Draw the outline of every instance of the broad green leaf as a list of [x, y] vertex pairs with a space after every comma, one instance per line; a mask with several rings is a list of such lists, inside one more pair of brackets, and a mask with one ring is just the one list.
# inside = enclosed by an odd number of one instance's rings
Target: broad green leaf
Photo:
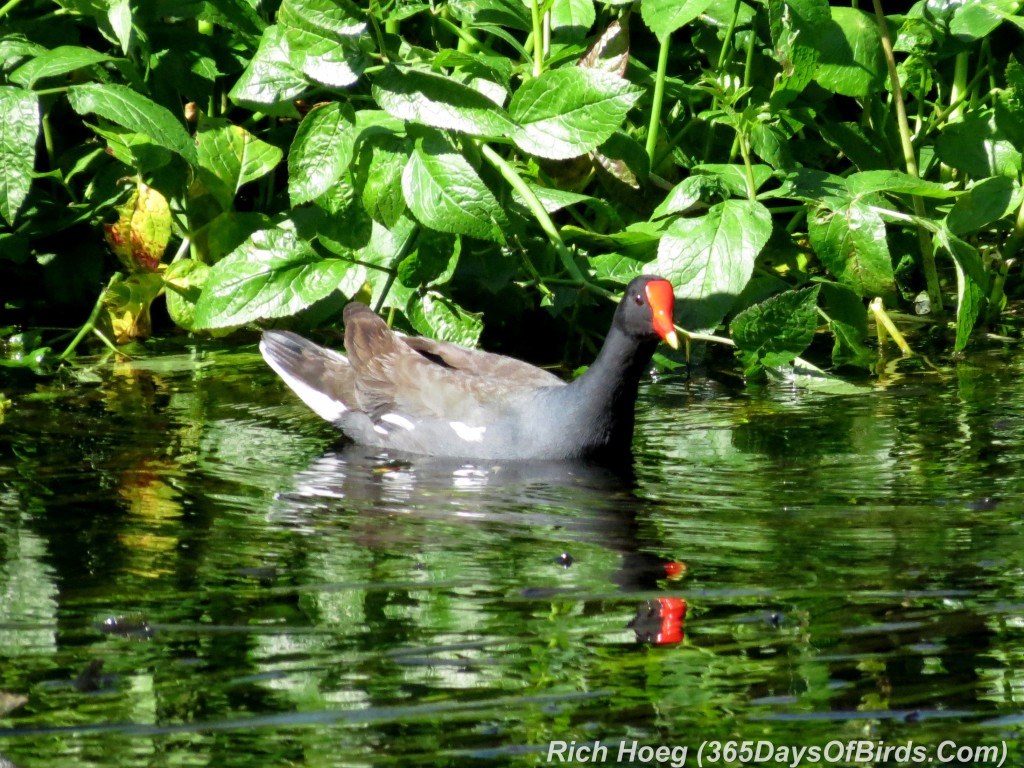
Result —
[[587, 153], [606, 141], [622, 123], [628, 111], [643, 92], [625, 80], [601, 70], [576, 67], [547, 70], [540, 76], [524, 83], [513, 95], [509, 108], [510, 116], [517, 125], [512, 137], [521, 150], [550, 159], [567, 159]]
[[596, 13], [593, 0], [553, 0], [551, 8], [551, 26], [553, 31], [563, 33], [574, 39], [586, 36], [596, 19]]
[[856, 395], [870, 393], [871, 389], [853, 384], [830, 374], [822, 370], [808, 361], [798, 357], [790, 366], [764, 366], [764, 371], [769, 380], [781, 383], [790, 387], [794, 387], [822, 394], [839, 395]]
[[109, 55], [78, 46], [59, 46], [27, 62], [14, 71], [10, 77], [11, 81], [31, 89], [41, 79], [64, 75], [79, 69], [113, 59]]
[[193, 244], [198, 258], [208, 264], [214, 264], [244, 243], [254, 231], [272, 227], [269, 218], [262, 213], [226, 211], [219, 214], [193, 235]]
[[242, 185], [261, 177], [276, 167], [283, 157], [283, 153], [279, 148], [262, 141], [239, 125], [233, 125], [229, 120], [221, 118], [207, 118], [200, 115], [196, 134], [199, 174], [204, 183], [224, 210], [232, 210], [235, 196]]
[[817, 325], [817, 303], [819, 285], [779, 294], [741, 312], [730, 322], [730, 333], [739, 350], [755, 353], [762, 365], [777, 366], [789, 364], [812, 342]]
[[945, 230], [940, 230], [937, 239], [953, 258], [957, 276], [957, 327], [954, 349], [959, 352], [966, 348], [971, 334], [983, 310], [989, 279], [980, 255], [973, 246]]
[[839, 207], [853, 200], [847, 183], [842, 177], [812, 168], [802, 168], [785, 174], [780, 189], [764, 194], [762, 198], [776, 197], [789, 198], [815, 203], [820, 203], [830, 207]]
[[660, 41], [666, 41], [672, 33], [699, 16], [712, 4], [712, 0], [645, 0], [641, 4], [641, 13], [644, 23], [653, 31]]
[[297, 112], [292, 102], [306, 91], [309, 85], [302, 72], [292, 64], [289, 47], [282, 25], [271, 25], [264, 30], [257, 51], [229, 93], [229, 97], [237, 103], [254, 106], [262, 111], [277, 115], [296, 116]]
[[402, 178], [404, 169], [408, 161], [408, 154], [402, 150], [401, 143], [396, 141], [370, 146], [366, 145], [365, 152], [370, 154], [366, 172], [366, 178], [362, 191], [362, 203], [365, 210], [372, 218], [389, 227], [394, 225], [406, 209], [402, 188]]
[[192, 165], [197, 163], [196, 147], [183, 125], [169, 110], [125, 86], [114, 84], [93, 83], [73, 86], [68, 91], [68, 97], [73, 109], [80, 114], [94, 113], [131, 131], [147, 135], [158, 145], [179, 155]]
[[851, 193], [857, 197], [879, 192], [884, 192], [915, 195], [923, 197], [942, 198], [955, 197], [962, 193], [958, 190], [952, 190], [941, 184], [920, 179], [899, 171], [885, 170], [875, 170], [856, 173], [846, 177], [846, 183]]
[[390, 66], [373, 79], [373, 95], [378, 105], [394, 117], [442, 129], [453, 130], [481, 137], [504, 137], [512, 130], [512, 125], [504, 111], [484, 94], [447, 77], [417, 70], [405, 70]]
[[281, 317], [297, 313], [334, 292], [353, 264], [349, 260], [320, 258], [305, 241], [299, 241], [292, 230], [276, 228], [257, 231], [241, 246], [212, 267], [195, 309], [194, 328], [207, 329], [236, 326], [262, 319]]
[[39, 104], [36, 95], [30, 91], [0, 85], [0, 215], [12, 227], [30, 189], [35, 160], [35, 150], [40, 124]]
[[829, 326], [835, 338], [832, 354], [833, 365], [854, 365], [864, 368], [871, 369], [878, 356], [863, 343], [868, 336], [867, 310], [863, 300], [851, 288], [835, 283], [820, 281], [822, 301], [828, 318]]
[[367, 26], [363, 12], [354, 4], [346, 0], [283, 0], [277, 14], [277, 22], [296, 28], [327, 33], [338, 38], [355, 37], [365, 33]]
[[168, 313], [174, 323], [183, 329], [190, 331], [195, 328], [195, 315], [196, 305], [211, 268], [204, 263], [191, 259], [183, 259], [169, 265], [164, 275], [165, 285], [165, 296]]
[[970, 234], [1003, 217], [1020, 204], [1020, 186], [1015, 180], [1004, 176], [996, 176], [979, 182], [960, 196], [946, 217], [946, 223], [952, 233], [958, 235]]
[[970, 113], [959, 121], [946, 126], [936, 140], [935, 150], [940, 159], [949, 166], [965, 172], [974, 179], [981, 179], [993, 176], [1019, 177], [1024, 166], [1021, 153], [997, 127], [992, 111]]
[[132, 46], [133, 22], [132, 10], [130, 6], [129, 0], [107, 0], [108, 4], [107, 20], [117, 39], [123, 54], [127, 56]]
[[718, 176], [695, 174], [684, 179], [672, 189], [655, 209], [651, 216], [652, 220], [673, 214], [685, 212], [702, 199], [709, 199], [711, 195], [726, 197], [725, 188]]
[[881, 89], [886, 77], [886, 69], [879, 31], [875, 19], [869, 14], [858, 9], [832, 6], [832, 22], [821, 29], [815, 42], [819, 53], [819, 64], [815, 77], [816, 81], [825, 89], [842, 95], [854, 97], [866, 97], [875, 94]]
[[327, 191], [348, 168], [352, 160], [356, 137], [354, 110], [350, 105], [337, 102], [331, 102], [311, 110], [299, 125], [292, 143], [288, 158], [290, 200], [293, 206], [313, 200]]
[[497, 27], [507, 27], [527, 32], [531, 31], [531, 24], [529, 6], [520, 0], [452, 0], [447, 5], [458, 20], [474, 26], [493, 25]]
[[446, 283], [455, 271], [461, 251], [461, 238], [427, 230], [417, 240], [415, 250], [403, 259], [398, 266], [397, 273], [398, 282], [407, 287], [415, 288]]
[[367, 52], [371, 48], [364, 13], [346, 0], [284, 0], [277, 15], [277, 20], [284, 32], [292, 65], [311, 79], [332, 87], [347, 87], [355, 84], [368, 63]]
[[212, 10], [207, 12], [206, 20], [235, 31], [254, 36], [260, 35], [267, 25], [247, 0], [205, 0]]
[[[693, 167], [692, 172], [696, 174], [716, 177], [720, 182], [725, 190], [737, 197], [746, 198], [748, 193], [747, 168], [741, 164], [700, 164]], [[750, 167], [750, 171], [755, 191], [761, 188], [773, 175], [773, 168], [763, 164], [755, 164]]]
[[499, 243], [504, 243], [503, 230], [507, 223], [504, 212], [497, 200], [466, 159], [439, 136], [419, 141], [403, 172], [402, 187], [406, 203], [413, 214], [424, 225], [436, 230], [453, 234], [464, 234]]
[[817, 71], [820, 55], [813, 42], [830, 22], [829, 4], [824, 0], [768, 0], [768, 11], [771, 34], [776, 56], [781, 66], [781, 74], [776, 79], [771, 98], [772, 111], [778, 111], [787, 105], [809, 85]]
[[955, 10], [949, 24], [949, 31], [958, 38], [968, 43], [985, 38], [1003, 22], [1018, 13], [1021, 4], [1019, 0], [963, 0], [954, 4]]
[[674, 284], [677, 298], [703, 302], [702, 310], [706, 316], [701, 328], [714, 327], [731, 308], [737, 295], [743, 290], [752, 273], [756, 257], [767, 242], [772, 230], [771, 214], [761, 203], [744, 200], [727, 200], [711, 207], [705, 216], [697, 218], [678, 218], [666, 231], [659, 244], [656, 271]]
[[894, 277], [886, 235], [885, 225], [882, 219], [866, 202], [856, 201], [829, 210], [820, 208], [810, 216], [808, 224], [809, 239], [822, 263], [837, 280], [853, 289], [862, 297], [891, 296], [895, 288]]
[[422, 335], [471, 347], [477, 344], [483, 326], [479, 315], [467, 312], [450, 299], [433, 291], [429, 291], [423, 294], [412, 294], [406, 308], [406, 314], [414, 328]]

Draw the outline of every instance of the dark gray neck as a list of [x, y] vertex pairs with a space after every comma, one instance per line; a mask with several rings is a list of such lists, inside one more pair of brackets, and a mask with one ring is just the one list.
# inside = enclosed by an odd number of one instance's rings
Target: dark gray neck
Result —
[[634, 414], [639, 382], [646, 371], [657, 344], [657, 339], [638, 340], [613, 326], [596, 360], [582, 376], [565, 388], [565, 393], [572, 401], [571, 409], [577, 414], [579, 424], [588, 435], [585, 450], [589, 455], [598, 456], [605, 453], [629, 455], [634, 427]]

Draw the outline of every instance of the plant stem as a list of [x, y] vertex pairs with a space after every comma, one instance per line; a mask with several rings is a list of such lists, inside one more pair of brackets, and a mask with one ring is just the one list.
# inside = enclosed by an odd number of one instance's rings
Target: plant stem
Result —
[[646, 144], [646, 150], [649, 160], [651, 172], [655, 170], [655, 155], [660, 124], [661, 113], [663, 104], [665, 83], [669, 54], [670, 35], [660, 42], [659, 55], [651, 111], [651, 115]]
[[564, 267], [575, 281], [580, 284], [586, 284], [587, 280], [576, 263], [572, 254], [566, 246], [552, 220], [535, 194], [511, 165], [488, 145], [480, 142], [478, 145], [482, 154], [523, 199], [533, 214], [541, 228], [554, 246]]
[[[886, 312], [881, 298], [877, 297], [870, 302], [869, 307], [879, 325], [879, 328], [884, 328], [893, 339], [904, 355], [909, 355], [913, 354], [912, 350], [906, 340]], [[884, 334], [879, 331], [879, 342], [882, 343], [884, 339]]]
[[540, 8], [540, 0], [531, 0], [531, 9], [532, 21], [533, 59], [532, 72], [534, 77], [538, 77], [543, 72], [543, 61], [544, 57], [543, 48], [543, 31], [542, 18]]
[[87, 320], [83, 325], [64, 351], [58, 356], [58, 360], [65, 360], [73, 354], [76, 347], [90, 332], [95, 332], [105, 343], [116, 351], [104, 334], [96, 330], [96, 323], [102, 310], [104, 298], [107, 292], [118, 280], [122, 279], [122, 274], [116, 271], [109, 281], [106, 287], [100, 294]]
[[10, 11], [17, 7], [23, 0], [10, 0], [0, 8], [0, 19], [7, 15]]
[[[918, 178], [919, 172], [894, 55], [890, 33], [880, 0], [872, 0], [879, 29], [883, 49], [892, 86], [893, 100], [896, 112], [900, 140], [908, 175]], [[940, 317], [943, 313], [941, 289], [936, 268], [932, 241], [927, 231], [919, 225], [917, 231], [928, 294], [933, 313]], [[923, 199], [919, 196], [913, 195], [912, 200], [914, 211], [918, 218], [925, 219], [926, 211]]]

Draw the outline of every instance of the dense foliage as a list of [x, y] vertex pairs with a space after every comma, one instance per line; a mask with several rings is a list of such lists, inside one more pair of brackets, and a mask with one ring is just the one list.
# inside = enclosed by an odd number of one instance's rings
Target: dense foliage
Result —
[[[307, 327], [337, 323], [344, 301], [360, 296], [412, 331], [475, 343], [486, 325], [499, 345], [503, 326], [518, 332], [523, 314], [545, 307], [538, 328], [577, 333], [574, 349], [592, 347], [604, 329], [614, 290], [641, 272], [659, 272], [676, 284], [684, 327], [707, 333], [726, 324], [748, 374], [785, 366], [827, 332], [834, 365], [872, 367], [878, 355], [867, 343], [869, 313], [894, 332], [891, 309], [914, 306], [959, 351], [978, 326], [998, 319], [1024, 231], [1021, 180], [1024, 139], [1024, 73], [1018, 0], [923, 1], [898, 9], [831, 6], [823, 0], [545, 0], [377, 1], [362, 9], [346, 0], [11, 0], [0, 8], [0, 264], [9, 364], [69, 356], [90, 330], [116, 344], [151, 334], [150, 307], [164, 301], [172, 323], [188, 331], [211, 332], [284, 318]], [[24, 327], [82, 326], [71, 341]]]

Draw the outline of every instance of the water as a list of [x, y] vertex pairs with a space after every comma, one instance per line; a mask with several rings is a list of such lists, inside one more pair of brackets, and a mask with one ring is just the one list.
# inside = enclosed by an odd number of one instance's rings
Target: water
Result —
[[[936, 373], [912, 361], [859, 397], [823, 396], [780, 388], [738, 389], [668, 378], [645, 386], [641, 396], [634, 478], [576, 466], [453, 463], [383, 456], [333, 446], [333, 433], [285, 390], [251, 350], [231, 353], [179, 348], [95, 366], [76, 380], [6, 382], [1, 389], [15, 401], [0, 428], [0, 738], [0, 754], [18, 766], [322, 766], [539, 764], [583, 746], [574, 764], [695, 765], [702, 744], [704, 765], [897, 765], [905, 748], [903, 764], [978, 765], [1024, 763], [1024, 480], [1024, 358], [1004, 349], [990, 350]], [[674, 597], [688, 606], [677, 637], [659, 615]]]

